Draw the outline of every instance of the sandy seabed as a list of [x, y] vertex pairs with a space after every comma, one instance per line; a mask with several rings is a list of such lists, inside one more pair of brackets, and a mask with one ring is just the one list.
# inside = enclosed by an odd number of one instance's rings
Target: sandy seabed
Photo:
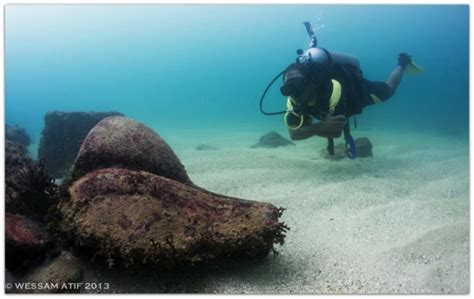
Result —
[[[446, 293], [465, 294], [469, 292], [469, 155], [467, 138], [406, 132], [365, 130], [354, 132], [355, 137], [367, 136], [373, 143], [374, 157], [353, 160], [329, 161], [322, 157], [321, 150], [326, 144], [325, 140], [313, 138], [295, 143], [298, 145], [271, 149], [249, 149], [267, 130], [234, 131], [224, 135], [216, 129], [207, 131], [191, 130], [170, 134], [161, 134], [177, 153], [194, 183], [211, 191], [235, 197], [268, 202], [286, 209], [281, 219], [290, 227], [284, 246], [275, 246], [279, 254], [256, 262], [245, 262], [181, 273], [160, 274], [149, 271], [138, 273], [104, 270], [85, 261], [86, 273], [85, 281], [110, 282], [111, 289], [106, 292], [175, 293], [326, 294], [357, 293], [361, 294], [384, 293], [406, 294]], [[215, 146], [215, 150], [199, 151], [194, 148], [200, 144]], [[283, 136], [287, 136], [286, 131], [279, 131]]]

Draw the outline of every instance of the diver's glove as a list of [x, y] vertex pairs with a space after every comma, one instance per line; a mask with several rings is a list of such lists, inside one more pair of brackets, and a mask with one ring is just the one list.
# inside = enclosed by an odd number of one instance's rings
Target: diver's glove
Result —
[[411, 56], [406, 53], [400, 53], [399, 56], [398, 61], [398, 65], [402, 66], [404, 68], [411, 63], [412, 63], [412, 56]]

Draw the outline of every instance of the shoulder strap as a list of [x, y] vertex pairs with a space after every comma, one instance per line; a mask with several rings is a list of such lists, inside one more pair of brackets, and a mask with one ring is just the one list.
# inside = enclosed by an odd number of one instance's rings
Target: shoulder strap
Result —
[[337, 80], [333, 79], [331, 80], [332, 82], [333, 88], [329, 103], [329, 112], [334, 112], [335, 109], [340, 100], [341, 96], [341, 85]]

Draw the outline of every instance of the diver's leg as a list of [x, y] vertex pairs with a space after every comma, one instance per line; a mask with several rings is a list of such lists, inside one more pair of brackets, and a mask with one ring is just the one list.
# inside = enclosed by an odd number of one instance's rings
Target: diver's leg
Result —
[[404, 69], [405, 68], [400, 65], [397, 65], [397, 66], [392, 72], [386, 82], [386, 83], [390, 89], [390, 95], [394, 95], [403, 77]]
[[371, 81], [364, 79], [365, 93], [366, 94], [362, 101], [363, 107], [380, 103], [385, 101], [389, 99], [392, 95], [391, 88], [388, 83], [384, 82], [376, 81]]
[[396, 94], [395, 93], [403, 77], [403, 72], [404, 74], [405, 69], [412, 61], [411, 56], [405, 53], [400, 53], [399, 56], [398, 60], [398, 64], [389, 77], [386, 82], [390, 89], [390, 95]]

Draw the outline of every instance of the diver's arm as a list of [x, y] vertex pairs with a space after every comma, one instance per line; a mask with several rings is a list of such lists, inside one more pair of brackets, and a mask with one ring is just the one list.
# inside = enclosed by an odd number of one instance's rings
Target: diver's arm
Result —
[[303, 126], [298, 129], [289, 129], [289, 135], [291, 139], [292, 140], [296, 141], [297, 140], [302, 140], [315, 136], [320, 136], [320, 123], [315, 123], [317, 124], [314, 124]]
[[304, 126], [297, 129], [289, 129], [289, 135], [292, 140], [301, 140], [306, 139], [313, 136], [318, 136], [328, 138], [335, 138], [340, 137], [344, 128], [346, 120], [344, 116], [340, 115], [335, 116], [329, 115], [322, 121], [317, 123]]
[[333, 63], [342, 64], [350, 64], [360, 69], [360, 64], [357, 58], [351, 55], [340, 53], [332, 51], [329, 51]]

